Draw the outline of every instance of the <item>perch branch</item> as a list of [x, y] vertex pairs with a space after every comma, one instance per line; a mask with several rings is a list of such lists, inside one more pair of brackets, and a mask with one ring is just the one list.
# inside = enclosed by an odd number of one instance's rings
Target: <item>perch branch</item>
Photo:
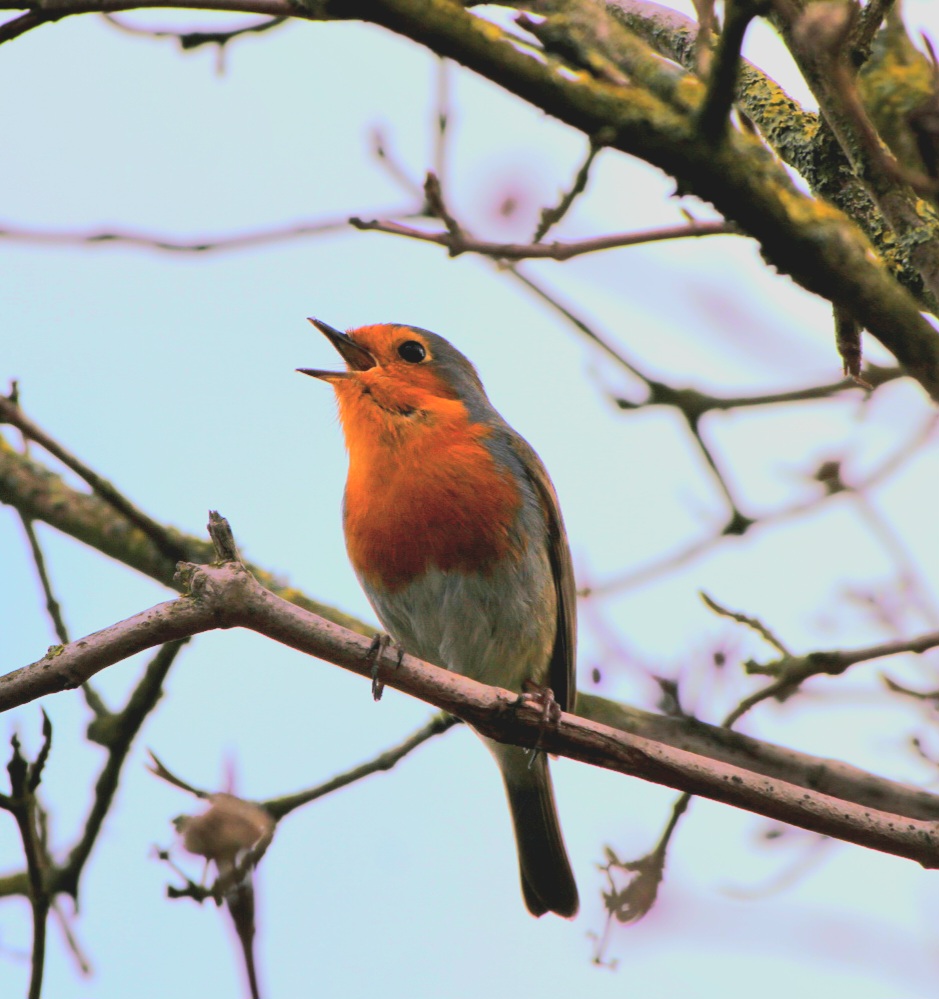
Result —
[[[926, 867], [939, 867], [939, 834], [934, 823], [867, 807], [668, 746], [565, 713], [556, 725], [545, 729], [540, 712], [520, 702], [516, 694], [479, 683], [408, 656], [385, 652], [377, 659], [380, 681], [459, 717], [484, 734], [499, 741], [541, 746], [544, 750], [727, 803], [816, 832], [916, 861]], [[374, 661], [370, 641], [283, 600], [263, 588], [239, 562], [199, 566], [184, 563], [179, 570], [187, 595], [148, 610], [69, 645], [54, 648], [39, 661], [0, 678], [0, 708], [6, 709], [47, 694], [73, 687], [120, 659], [167, 640], [219, 628], [246, 627], [304, 653], [328, 660], [370, 680]]]

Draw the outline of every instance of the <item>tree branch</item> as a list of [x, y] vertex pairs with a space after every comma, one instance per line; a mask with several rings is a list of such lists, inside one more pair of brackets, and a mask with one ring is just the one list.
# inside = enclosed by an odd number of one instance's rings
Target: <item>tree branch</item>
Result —
[[420, 745], [432, 738], [445, 732], [461, 721], [453, 715], [441, 712], [433, 716], [427, 723], [398, 745], [383, 752], [371, 760], [347, 771], [311, 789], [264, 801], [260, 805], [278, 822], [293, 810], [375, 773], [388, 771]]
[[725, 7], [725, 23], [717, 42], [711, 62], [707, 84], [707, 91], [698, 111], [698, 126], [706, 143], [719, 142], [729, 127], [729, 118], [736, 91], [741, 62], [741, 51], [746, 31], [751, 21], [759, 13], [757, 0], [727, 0]]
[[[463, 719], [483, 734], [500, 741], [532, 746], [730, 804], [820, 833], [919, 862], [926, 867], [939, 867], [939, 836], [933, 823], [867, 807], [758, 774], [738, 766], [715, 761], [565, 713], [555, 725], [545, 727], [540, 713], [511, 692], [481, 684], [406, 655], [399, 662], [397, 653], [382, 652], [377, 662], [380, 681]], [[159, 605], [65, 647], [53, 648], [45, 657], [0, 679], [0, 709], [5, 710], [40, 696], [74, 686], [119, 659], [167, 640], [218, 628], [245, 627], [308, 654], [328, 660], [370, 680], [375, 661], [371, 642], [276, 597], [257, 582], [240, 562], [201, 566], [185, 564], [180, 570], [188, 595]]]
[[596, 142], [591, 140], [589, 144], [589, 151], [569, 190], [564, 193], [556, 206], [543, 208], [540, 219], [532, 238], [535, 244], [541, 243], [549, 231], [562, 220], [569, 211], [578, 197], [585, 191], [593, 163], [602, 147]]
[[895, 0], [868, 0], [866, 6], [861, 10], [854, 30], [851, 36], [851, 59], [855, 66], [860, 66], [869, 58], [873, 41], [882, 24], [894, 5]]
[[[643, 86], [624, 85], [584, 73], [560, 71], [556, 61], [532, 59], [509, 35], [449, 0], [361, 0], [344, 4], [322, 0], [305, 0], [292, 7], [282, 0], [196, 0], [44, 0], [42, 13], [25, 15], [31, 22], [14, 30], [12, 21], [0, 29], [0, 40], [8, 39], [40, 22], [91, 11], [113, 11], [165, 5], [209, 9], [239, 10], [272, 16], [291, 15], [309, 19], [363, 19], [387, 28], [460, 63], [589, 136], [603, 135], [605, 144], [641, 158], [676, 177], [685, 188], [715, 205], [720, 214], [757, 239], [767, 260], [806, 289], [851, 309], [857, 321], [882, 342], [933, 397], [939, 399], [939, 335], [920, 313], [918, 304], [871, 255], [869, 244], [845, 215], [802, 194], [758, 138], [741, 133], [731, 133], [719, 147], [705, 147], [700, 141], [693, 111], [703, 99], [703, 87], [689, 79], [678, 81], [663, 63], [657, 70], [650, 49]], [[922, 222], [921, 241], [912, 253], [917, 262], [928, 265], [935, 234]], [[614, 50], [624, 30], [608, 18], [601, 27], [611, 36]], [[659, 83], [677, 98], [668, 102], [656, 93]]]
[[11, 741], [13, 752], [7, 768], [9, 774], [11, 794], [0, 796], [0, 807], [13, 815], [19, 830], [26, 862], [25, 882], [32, 915], [33, 932], [30, 982], [27, 999], [41, 999], [46, 943], [47, 921], [52, 895], [46, 878], [49, 864], [43, 833], [44, 818], [36, 794], [51, 747], [52, 729], [48, 716], [43, 711], [43, 743], [35, 762], [28, 762], [22, 754], [18, 736], [14, 734]]
[[[210, 236], [187, 240], [153, 233], [115, 230], [86, 231], [46, 230], [6, 225], [0, 226], [0, 239], [43, 245], [66, 245], [87, 244], [92, 245], [118, 243], [170, 252], [189, 253], [203, 253], [222, 250], [236, 250], [299, 238], [323, 235], [348, 229], [350, 223], [347, 215], [340, 217], [301, 222], [238, 234]], [[386, 213], [392, 216], [406, 218], [414, 216], [410, 205], [399, 210]], [[387, 161], [383, 151], [376, 153], [380, 159]]]
[[[270, 18], [299, 16], [311, 20], [327, 20], [330, 16], [324, 11], [329, 5], [327, 0], [304, 0], [305, 13], [298, 13], [287, 0], [198, 0], [194, 3], [173, 2], [169, 0], [89, 0], [43, 0], [41, 7], [0, 25], [0, 45], [42, 25], [80, 14], [117, 12], [135, 9], [147, 9], [169, 7], [262, 15]], [[22, 9], [28, 3], [3, 0], [0, 9]]]
[[125, 22], [105, 12], [104, 20], [121, 32], [156, 39], [171, 39], [178, 43], [181, 50], [188, 51], [206, 45], [217, 45], [221, 50], [234, 39], [246, 35], [264, 33], [282, 25], [288, 21], [288, 17], [284, 15], [272, 17], [244, 26], [223, 31], [175, 31], [144, 28]]
[[719, 725], [712, 725], [690, 716], [663, 715], [643, 710], [580, 691], [577, 695], [577, 710], [584, 717], [678, 749], [743, 768], [790, 784], [805, 785], [830, 796], [852, 801], [858, 804], [939, 822], [939, 796], [865, 772], [841, 761], [822, 758], [762, 741]]
[[665, 240], [713, 235], [740, 234], [736, 225], [722, 221], [699, 222], [695, 221], [678, 225], [631, 233], [615, 234], [568, 242], [535, 243], [525, 244], [491, 242], [474, 238], [461, 229], [456, 235], [450, 231], [429, 232], [389, 220], [367, 220], [353, 216], [348, 221], [354, 228], [365, 231], [377, 231], [433, 243], [447, 248], [450, 256], [455, 257], [467, 252], [479, 254], [499, 260], [547, 259], [564, 261], [583, 254]]
[[96, 781], [92, 802], [88, 815], [82, 826], [82, 834], [63, 864], [56, 869], [54, 883], [56, 891], [65, 891], [77, 900], [80, 878], [100, 833], [117, 791], [122, 770], [132, 745], [144, 722], [161, 697], [164, 681], [177, 656], [187, 641], [188, 636], [163, 645], [148, 663], [142, 676], [121, 711], [93, 721], [89, 729], [88, 738], [104, 746], [107, 751], [107, 759]]
[[[812, 192], [840, 208], [863, 229], [899, 282], [930, 310], [939, 310], [939, 302], [924, 289], [922, 276], [911, 256], [913, 247], [897, 241], [895, 233], [854, 171], [833, 133], [819, 115], [807, 112], [772, 80], [745, 59], [741, 64], [736, 99], [780, 157], [804, 177]], [[659, 52], [693, 72], [697, 69], [698, 26], [692, 19], [651, 0], [605, 0], [612, 14]]]
[[690, 418], [699, 418], [709, 411], [727, 411], [737, 409], [823, 400], [848, 391], [870, 390], [902, 376], [898, 368], [870, 365], [862, 371], [864, 386], [854, 378], [846, 378], [836, 382], [787, 391], [746, 396], [717, 396], [691, 388], [676, 388], [665, 383], [654, 381], [649, 381], [650, 397], [638, 403], [622, 398], [617, 398], [616, 403], [621, 409], [632, 410], [657, 405], [669, 405], [679, 409]]
[[[845, 47], [853, 25], [853, 5], [813, 6], [802, 13], [788, 4], [776, 3], [777, 23], [796, 62], [817, 99], [822, 113], [857, 176], [861, 179], [901, 244], [910, 246], [910, 258], [934, 299], [939, 297], [939, 217], [934, 209], [917, 195], [910, 182], [917, 180], [906, 173], [880, 139], [869, 119], [857, 93], [853, 75], [848, 68]], [[930, 178], [923, 176], [922, 180], [929, 184], [934, 194], [936, 188]], [[854, 313], [861, 326], [867, 325], [863, 318]], [[850, 302], [842, 301], [843, 305], [850, 309]]]
[[[862, 496], [866, 490], [885, 480], [932, 438], [939, 423], [939, 412], [932, 411], [919, 429], [864, 476], [853, 482], [845, 482], [840, 476], [841, 469], [840, 462], [835, 463], [835, 477], [821, 478], [821, 467], [811, 477], [825, 485], [825, 492], [808, 499], [754, 518], [747, 529], [758, 525], [777, 524], [804, 514], [835, 497], [847, 493]], [[634, 587], [666, 572], [684, 565], [711, 549], [733, 533], [726, 526], [718, 532], [694, 542], [671, 554], [589, 588], [583, 595], [604, 595]]]

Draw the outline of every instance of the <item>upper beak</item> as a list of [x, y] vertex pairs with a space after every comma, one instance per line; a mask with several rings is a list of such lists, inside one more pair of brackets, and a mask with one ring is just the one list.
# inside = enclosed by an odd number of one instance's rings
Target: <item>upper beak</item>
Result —
[[351, 371], [363, 371], [375, 367], [377, 363], [375, 358], [369, 350], [357, 343], [348, 335], [311, 316], [308, 321], [327, 337], [340, 354], [347, 364], [349, 371], [345, 372], [337, 372], [315, 369], [295, 369], [301, 373], [326, 380], [331, 380], [347, 377]]

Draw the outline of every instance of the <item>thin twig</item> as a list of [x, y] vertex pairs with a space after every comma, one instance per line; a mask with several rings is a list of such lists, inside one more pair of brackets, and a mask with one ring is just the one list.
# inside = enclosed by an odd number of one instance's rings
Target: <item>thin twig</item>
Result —
[[737, 227], [725, 221], [694, 222], [636, 232], [615, 234], [574, 241], [535, 242], [526, 244], [493, 242], [474, 238], [461, 229], [458, 237], [450, 231], [429, 232], [389, 220], [368, 220], [353, 216], [348, 222], [356, 229], [382, 232], [440, 245], [447, 249], [451, 258], [466, 253], [474, 253], [501, 260], [548, 259], [564, 261], [583, 254], [667, 240], [717, 235], [739, 234]]
[[[426, 176], [424, 186], [425, 208], [427, 214], [442, 221], [446, 227], [449, 237], [455, 242], [461, 241], [464, 237], [462, 229], [455, 217], [450, 213], [444, 201], [440, 179], [430, 170]], [[350, 220], [350, 224], [356, 224]], [[360, 225], [355, 228], [362, 228]]]
[[690, 416], [685, 410], [679, 410], [691, 435], [712, 473], [714, 479], [729, 509], [729, 513], [721, 530], [722, 536], [743, 536], [753, 525], [755, 521], [740, 510], [729, 484], [718, 463], [716, 455], [702, 435], [700, 418]]
[[638, 403], [622, 398], [614, 400], [620, 408], [630, 410], [643, 408], [653, 405], [670, 405], [700, 417], [710, 411], [728, 411], [738, 409], [823, 400], [848, 391], [863, 389], [867, 391], [904, 376], [899, 368], [869, 364], [862, 372], [863, 384], [854, 378], [846, 378], [836, 382], [794, 390], [774, 393], [761, 393], [748, 396], [716, 396], [690, 388], [677, 389], [660, 382], [652, 382], [650, 398]]
[[782, 642], [773, 633], [770, 629], [757, 619], [740, 612], [736, 612], [724, 607], [703, 591], [698, 592], [704, 602], [712, 611], [720, 616], [726, 617], [744, 625], [759, 634], [767, 643], [771, 645], [785, 657], [790, 654]]
[[778, 679], [744, 699], [729, 713], [723, 724], [730, 727], [757, 704], [769, 699], [783, 701], [794, 694], [805, 681], [813, 677], [823, 675], [840, 675], [853, 665], [877, 659], [905, 653], [922, 654], [939, 646], [939, 632], [932, 632], [913, 639], [888, 642], [862, 649], [848, 651], [816, 652], [804, 656], [788, 657], [766, 665], [748, 664], [748, 673], [778, 674]]
[[122, 770], [134, 741], [144, 722], [161, 697], [164, 681], [177, 656], [188, 641], [188, 637], [169, 642], [155, 653], [121, 711], [92, 723], [88, 736], [106, 747], [108, 754], [107, 759], [95, 783], [92, 803], [82, 826], [81, 836], [69, 853], [64, 863], [54, 871], [52, 880], [56, 891], [68, 893], [77, 899], [80, 878], [99, 836], [117, 790]]
[[[38, 539], [33, 520], [17, 509], [28, 542], [45, 600], [47, 612], [53, 625], [53, 629], [60, 643], [67, 644], [70, 640], [59, 602], [55, 596], [47, 569], [44, 553]], [[81, 688], [87, 704], [97, 718], [107, 714], [107, 709], [102, 699], [90, 684], [83, 684]], [[20, 407], [19, 385], [14, 380], [9, 397], [10, 404]], [[23, 454], [28, 458], [30, 441], [29, 437], [21, 432]]]
[[603, 147], [595, 140], [591, 138], [587, 156], [577, 173], [571, 187], [562, 197], [557, 206], [546, 208], [542, 211], [539, 223], [532, 237], [532, 244], [540, 244], [551, 228], [561, 221], [570, 209], [579, 195], [585, 191], [592, 166], [597, 155]]
[[198, 799], [209, 800], [214, 793], [204, 789], [197, 788], [173, 774], [162, 762], [151, 749], [147, 751], [152, 763], [147, 768], [151, 773], [175, 787], [185, 791]]
[[223, 47], [236, 38], [244, 35], [264, 33], [286, 23], [290, 19], [286, 16], [276, 16], [246, 26], [225, 31], [194, 31], [188, 32], [140, 27], [120, 19], [105, 11], [101, 16], [112, 26], [125, 33], [157, 39], [171, 39], [177, 42], [183, 51], [192, 50], [204, 45], [213, 44]]
[[[33, 559], [44, 595], [47, 611], [60, 644], [67, 644], [70, 640], [61, 610], [61, 606], [55, 596], [45, 562], [44, 554], [38, 540], [33, 521], [18, 510], [19, 516], [32, 553]], [[99, 718], [108, 714], [108, 710], [103, 700], [91, 684], [86, 683], [81, 686], [81, 691], [90, 710]]]
[[460, 723], [460, 719], [443, 711], [432, 717], [427, 723], [398, 745], [387, 750], [368, 762], [343, 773], [311, 789], [294, 794], [264, 801], [260, 805], [278, 821], [297, 808], [375, 773], [390, 770], [402, 759], [423, 743]]
[[[887, 479], [932, 438], [939, 423], [939, 413], [931, 413], [928, 419], [911, 437], [892, 452], [874, 469], [855, 483], [840, 483], [836, 489], [830, 489], [810, 499], [755, 518], [751, 522], [750, 527], [780, 523], [808, 513], [830, 500], [834, 496], [862, 492]], [[728, 535], [725, 527], [713, 535], [691, 543], [684, 548], [629, 572], [592, 586], [587, 590], [581, 592], [581, 596], [604, 596], [633, 588], [665, 573], [685, 565], [721, 544]]]
[[504, 268], [504, 272], [520, 283], [569, 322], [591, 342], [597, 346], [629, 373], [648, 386], [649, 380], [642, 372], [588, 322], [576, 313], [555, 294], [546, 290], [544, 286], [530, 277], [517, 266]]
[[93, 970], [90, 961], [78, 941], [73, 930], [69, 916], [63, 910], [58, 900], [53, 898], [51, 908], [57, 919], [68, 948], [74, 959], [82, 976], [87, 977], [91, 975]]
[[[69, 231], [45, 231], [26, 227], [0, 226], [0, 237], [20, 242], [48, 245], [98, 244], [121, 243], [170, 252], [195, 253], [224, 250], [234, 250], [343, 231], [349, 227], [348, 216], [297, 223], [243, 234], [211, 236], [192, 240], [172, 239], [162, 235], [128, 231], [110, 230], [85, 232]], [[402, 218], [413, 217], [414, 213], [407, 208], [395, 215]]]
[[433, 161], [435, 174], [440, 180], [441, 184], [445, 184], [447, 179], [448, 130], [452, 115], [450, 87], [451, 74], [449, 61], [441, 56], [437, 64], [436, 87], [436, 99]]
[[[65, 2], [44, 4], [42, 12], [31, 11], [0, 26], [0, 44], [15, 39], [28, 31], [47, 23], [57, 21], [65, 17], [89, 13], [111, 13], [128, 9], [132, 6], [136, 8], [149, 8], [165, 5], [166, 0], [136, 0], [132, 5], [125, 0], [72, 0]], [[281, 0], [198, 0], [198, 9], [219, 11], [227, 13], [243, 13], [274, 18], [305, 17], [310, 20], [322, 19], [313, 12], [304, 12]], [[176, 7], [184, 6], [177, 2]]]
[[35, 532], [33, 522], [18, 511], [32, 555], [44, 596], [47, 610], [55, 632], [61, 645], [67, 644], [70, 640], [67, 629], [61, 611], [61, 607], [54, 594], [49, 576], [46, 568], [44, 555]]
[[[406, 168], [390, 150], [390, 144], [386, 135], [379, 127], [374, 127], [371, 132], [371, 149], [372, 153], [391, 178], [408, 194], [416, 199], [423, 200], [423, 189], [421, 183], [409, 174]], [[424, 215], [423, 211], [416, 213], [409, 209], [410, 214], [417, 214]]]

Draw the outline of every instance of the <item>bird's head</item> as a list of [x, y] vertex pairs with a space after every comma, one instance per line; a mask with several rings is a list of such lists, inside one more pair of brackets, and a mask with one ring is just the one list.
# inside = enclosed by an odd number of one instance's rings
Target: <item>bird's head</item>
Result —
[[344, 426], [364, 415], [393, 421], [461, 414], [472, 422], [485, 422], [493, 412], [477, 373], [471, 362], [445, 339], [424, 329], [400, 324], [377, 324], [342, 332], [317, 319], [310, 319], [311, 323], [327, 337], [346, 363], [345, 372], [302, 368], [297, 371], [330, 383], [337, 394]]

